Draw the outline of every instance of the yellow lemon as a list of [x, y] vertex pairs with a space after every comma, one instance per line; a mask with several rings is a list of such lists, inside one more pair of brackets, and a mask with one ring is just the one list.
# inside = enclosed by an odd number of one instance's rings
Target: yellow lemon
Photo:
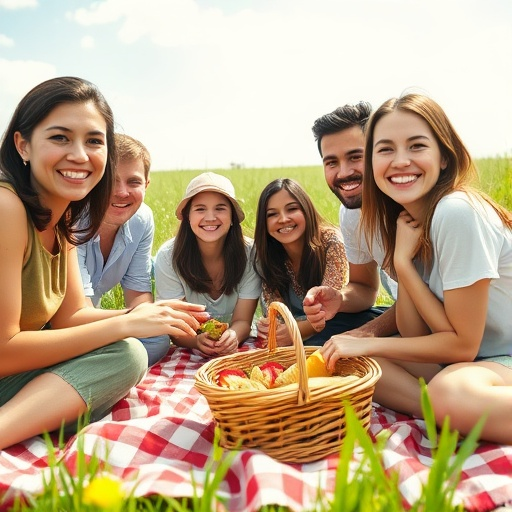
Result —
[[319, 350], [315, 350], [306, 360], [306, 366], [307, 370], [308, 378], [315, 377], [328, 377], [333, 374], [327, 369], [324, 359]]

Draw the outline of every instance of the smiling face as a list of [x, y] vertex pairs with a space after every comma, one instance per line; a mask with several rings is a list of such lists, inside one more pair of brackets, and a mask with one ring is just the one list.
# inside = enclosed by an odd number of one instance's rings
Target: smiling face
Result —
[[446, 162], [442, 155], [436, 139], [427, 122], [418, 115], [397, 110], [383, 116], [375, 125], [372, 161], [373, 173], [375, 181], [380, 190], [402, 206], [417, 219], [421, 219], [425, 197], [437, 183], [440, 173], [446, 166]]
[[15, 132], [15, 141], [18, 151], [23, 159], [30, 162], [31, 179], [32, 185], [40, 196], [41, 203], [52, 210], [66, 207], [69, 202], [83, 199], [100, 180], [103, 175], [107, 160], [106, 121], [93, 103], [63, 103], [54, 108], [48, 116], [36, 126], [32, 133], [30, 141], [23, 139], [19, 132]]
[[144, 164], [141, 159], [133, 159], [128, 161], [120, 161], [117, 165], [115, 181], [109, 203], [109, 207], [105, 216], [104, 223], [117, 226], [119, 227], [129, 220], [138, 210], [144, 199], [148, 182], [146, 182]]
[[200, 241], [207, 242], [217, 242], [225, 239], [231, 226], [232, 218], [232, 210], [230, 200], [222, 194], [215, 192], [202, 192], [192, 197], [189, 215], [189, 220], [192, 231]]
[[362, 201], [362, 184], [364, 168], [364, 134], [359, 126], [352, 127], [332, 134], [323, 136], [321, 140], [321, 151], [323, 158], [324, 176], [329, 187], [347, 209], [353, 209], [360, 208]]
[[306, 226], [305, 216], [297, 200], [285, 189], [281, 189], [269, 198], [266, 209], [266, 224], [269, 235], [285, 246], [289, 244], [303, 243]]

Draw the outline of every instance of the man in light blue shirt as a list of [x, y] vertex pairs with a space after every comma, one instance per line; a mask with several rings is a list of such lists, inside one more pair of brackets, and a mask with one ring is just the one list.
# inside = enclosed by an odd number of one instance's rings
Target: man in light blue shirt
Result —
[[[154, 234], [154, 219], [150, 207], [143, 203], [128, 221], [118, 227], [110, 251], [105, 259], [102, 249], [102, 239], [105, 235], [100, 231], [87, 243], [78, 247], [80, 266], [85, 294], [96, 308], [100, 305], [102, 296], [120, 283], [125, 300], [126, 307], [131, 308], [142, 302], [152, 301], [152, 287], [151, 283], [152, 267], [151, 253]], [[108, 220], [105, 220], [102, 229]]]
[[[143, 302], [153, 302], [152, 287], [152, 260], [151, 253], [155, 227], [152, 210], [143, 202], [146, 189], [150, 182], [149, 175], [151, 161], [149, 153], [142, 143], [126, 135], [116, 134], [115, 138], [118, 155], [115, 183], [111, 194], [109, 207], [99, 230], [91, 240], [78, 247], [79, 264], [86, 298], [94, 307], [100, 306], [102, 296], [118, 284], [122, 287], [126, 308], [132, 308]], [[149, 365], [154, 364], [166, 354], [170, 345], [169, 335], [140, 339], [148, 352]]]

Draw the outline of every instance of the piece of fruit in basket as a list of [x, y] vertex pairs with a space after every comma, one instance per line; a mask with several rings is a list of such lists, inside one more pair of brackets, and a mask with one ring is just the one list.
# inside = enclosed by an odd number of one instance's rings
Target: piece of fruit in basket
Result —
[[[308, 378], [315, 377], [329, 377], [333, 374], [327, 369], [324, 359], [319, 350], [317, 350], [306, 358], [306, 367]], [[299, 378], [299, 370], [297, 365], [295, 362], [280, 375], [276, 379], [275, 384], [274, 382], [275, 387], [298, 382]]]
[[284, 367], [279, 363], [270, 361], [259, 366], [254, 366], [251, 371], [250, 378], [252, 380], [260, 382], [267, 388], [272, 388], [278, 376], [284, 371]]
[[223, 333], [224, 333], [229, 326], [229, 324], [225, 323], [219, 321], [214, 318], [211, 318], [205, 322], [200, 325], [198, 332], [198, 334], [206, 332], [209, 338], [213, 340], [218, 341]]
[[266, 389], [264, 385], [259, 382], [250, 380], [242, 370], [238, 369], [223, 369], [218, 372], [216, 376], [216, 383], [221, 387], [233, 390], [259, 390]]
[[308, 376], [308, 378], [313, 377], [328, 377], [332, 375], [332, 372], [328, 370], [324, 359], [320, 351], [321, 350], [317, 350], [307, 357], [306, 361], [306, 365]]

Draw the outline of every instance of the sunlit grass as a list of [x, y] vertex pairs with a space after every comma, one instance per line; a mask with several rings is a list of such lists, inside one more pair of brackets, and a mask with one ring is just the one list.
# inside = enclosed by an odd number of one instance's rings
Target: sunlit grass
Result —
[[[305, 188], [321, 215], [334, 224], [338, 226], [339, 201], [329, 189], [325, 182], [322, 166], [311, 166], [309, 167], [293, 167], [231, 170], [211, 170], [229, 178], [234, 185], [237, 198], [243, 207], [246, 217], [242, 225], [245, 235], [252, 237], [254, 232], [258, 199], [264, 187], [273, 179], [287, 177], [295, 179]], [[153, 247], [153, 255], [165, 241], [176, 234], [179, 222], [175, 215], [175, 208], [183, 196], [187, 185], [192, 178], [205, 171], [196, 170], [194, 171], [180, 171], [154, 172], [151, 176], [151, 183], [147, 190], [146, 201], [153, 210], [155, 221], [155, 237]], [[477, 166], [480, 172], [480, 188], [504, 206], [512, 210], [512, 160], [507, 157], [477, 160]], [[377, 300], [377, 304], [389, 305], [392, 301], [382, 289]]]
[[[252, 236], [254, 232], [257, 203], [262, 190], [273, 179], [283, 177], [294, 178], [305, 188], [320, 213], [332, 223], [338, 225], [339, 201], [326, 185], [321, 165], [309, 167], [293, 167], [258, 169], [224, 170], [211, 170], [229, 178], [234, 185], [237, 198], [243, 207], [246, 217], [243, 226], [246, 235]], [[175, 209], [184, 194], [187, 185], [191, 179], [204, 171], [196, 170], [194, 171], [180, 171], [154, 172], [151, 176], [151, 183], [147, 190], [146, 201], [153, 210], [156, 224], [153, 254], [169, 238], [176, 234], [179, 222], [175, 215]], [[493, 198], [508, 209], [512, 209], [512, 160], [506, 156], [501, 158], [477, 160], [477, 165], [480, 172], [480, 187]]]

